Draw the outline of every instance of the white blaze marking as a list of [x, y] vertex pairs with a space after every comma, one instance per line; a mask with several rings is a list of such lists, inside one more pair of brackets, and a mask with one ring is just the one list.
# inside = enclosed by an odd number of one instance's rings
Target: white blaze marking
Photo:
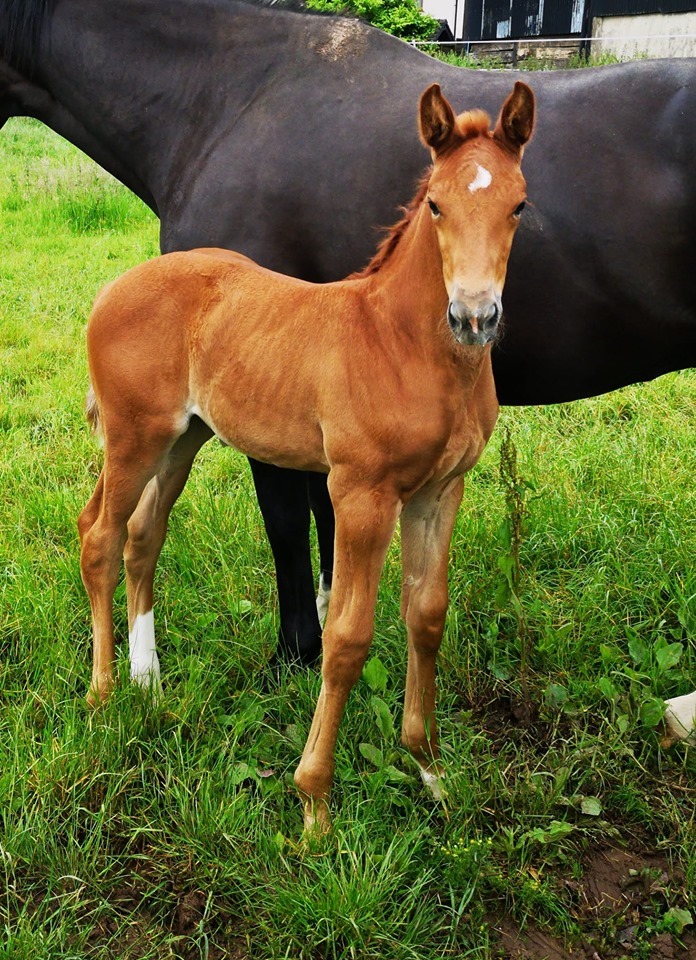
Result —
[[445, 791], [442, 776], [432, 772], [419, 765], [420, 773], [424, 784], [429, 790], [436, 801], [442, 801], [445, 796]]
[[473, 193], [480, 189], [485, 189], [489, 187], [492, 181], [492, 174], [487, 170], [477, 163], [477, 169], [476, 176], [472, 182], [468, 186], [469, 191]]
[[152, 687], [158, 689], [160, 684], [160, 668], [155, 643], [154, 621], [153, 610], [144, 614], [140, 614], [136, 618], [129, 636], [130, 672], [131, 679], [144, 688]]
[[331, 588], [325, 586], [323, 574], [320, 577], [316, 602], [317, 609], [320, 625], [323, 629], [327, 615], [331, 592]]
[[671, 735], [692, 744], [696, 744], [696, 690], [693, 693], [670, 699], [666, 701], [667, 707], [664, 719]]

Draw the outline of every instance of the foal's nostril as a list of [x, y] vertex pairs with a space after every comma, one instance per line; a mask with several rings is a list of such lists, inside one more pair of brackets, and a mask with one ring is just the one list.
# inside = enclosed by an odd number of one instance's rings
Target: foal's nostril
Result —
[[463, 327], [469, 324], [469, 318], [466, 312], [462, 312], [462, 304], [450, 302], [448, 306], [447, 317], [450, 327], [455, 334], [459, 334]]
[[501, 306], [498, 302], [492, 302], [480, 317], [481, 326], [488, 331], [493, 331], [500, 321], [502, 311]]

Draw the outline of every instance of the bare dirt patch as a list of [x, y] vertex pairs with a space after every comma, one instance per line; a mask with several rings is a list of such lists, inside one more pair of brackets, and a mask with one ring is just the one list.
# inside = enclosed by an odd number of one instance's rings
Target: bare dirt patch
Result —
[[587, 856], [583, 875], [580, 880], [564, 880], [572, 901], [571, 915], [583, 932], [580, 938], [565, 943], [532, 923], [522, 929], [510, 918], [502, 918], [492, 923], [499, 936], [499, 956], [511, 960], [627, 960], [634, 957], [649, 960], [696, 960], [696, 934], [686, 930], [678, 936], [663, 929], [660, 919], [671, 904], [671, 892], [681, 886], [684, 877], [672, 869], [666, 857], [658, 853], [632, 851], [608, 847]]
[[[512, 917], [500, 915], [489, 920], [498, 937], [498, 957], [508, 960], [666, 960], [696, 960], [696, 925], [688, 925], [679, 933], [664, 919], [671, 907], [687, 907], [684, 877], [680, 869], [673, 866], [666, 852], [655, 850], [654, 839], [643, 831], [626, 829], [624, 824], [613, 822], [616, 839], [588, 850], [582, 859], [582, 875], [578, 878], [558, 876], [557, 880], [569, 905], [569, 917], [581, 932], [566, 941], [531, 921], [520, 927]], [[571, 721], [563, 716], [552, 722], [541, 717], [534, 705], [496, 696], [484, 704], [472, 705], [477, 724], [489, 736], [491, 752], [495, 755], [513, 742], [524, 747], [526, 753], [539, 756], [553, 749], [558, 739], [570, 733]], [[691, 787], [676, 781], [660, 788], [691, 792]]]

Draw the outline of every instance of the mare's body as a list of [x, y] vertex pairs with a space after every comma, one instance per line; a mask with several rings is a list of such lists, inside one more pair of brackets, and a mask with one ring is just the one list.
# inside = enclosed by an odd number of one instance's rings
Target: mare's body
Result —
[[[151, 0], [56, 0], [46, 23], [0, 61], [0, 122], [14, 113], [38, 117], [98, 161], [144, 199], [160, 217], [162, 251], [208, 246], [233, 248], [276, 270], [314, 281], [336, 280], [363, 265], [374, 247], [374, 225], [391, 223], [397, 206], [408, 200], [425, 158], [412, 118], [413, 99], [434, 79], [455, 102], [496, 108], [511, 81], [509, 73], [463, 70], [434, 61], [394, 38], [356, 22], [265, 9], [231, 0], [182, 0], [165, 4]], [[696, 61], [676, 60], [570, 72], [539, 73], [533, 78], [542, 120], [529, 150], [531, 211], [520, 231], [510, 265], [506, 295], [507, 331], [492, 355], [498, 396], [503, 404], [551, 403], [581, 398], [696, 363]], [[319, 653], [320, 641], [308, 544], [309, 513], [305, 475], [252, 462], [258, 494], [276, 560], [281, 614], [281, 645], [308, 662]], [[331, 569], [332, 529], [326, 495], [314, 484], [324, 520], [319, 526], [323, 569]], [[40, 0], [2, 0], [0, 14], [12, 7], [27, 16]], [[0, 49], [6, 39], [7, 17], [0, 16]]]

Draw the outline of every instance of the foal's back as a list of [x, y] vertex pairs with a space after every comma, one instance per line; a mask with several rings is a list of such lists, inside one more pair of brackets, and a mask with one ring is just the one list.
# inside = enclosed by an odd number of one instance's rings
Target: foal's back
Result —
[[[123, 397], [119, 406], [138, 407], [146, 396], [148, 417], [162, 415], [162, 431], [183, 432], [192, 414], [200, 415], [223, 441], [259, 459], [294, 468], [328, 470], [320, 424], [322, 397], [330, 380], [340, 390], [341, 367], [350, 350], [355, 365], [361, 363], [361, 281], [347, 281], [326, 285], [313, 284], [269, 271], [241, 255], [218, 248], [167, 254], [137, 266], [106, 287], [98, 296], [88, 326], [87, 341], [91, 375], [101, 411], [114, 410], [114, 402], [101, 403], [103, 394]], [[151, 390], [143, 392], [142, 384], [151, 384]]]

